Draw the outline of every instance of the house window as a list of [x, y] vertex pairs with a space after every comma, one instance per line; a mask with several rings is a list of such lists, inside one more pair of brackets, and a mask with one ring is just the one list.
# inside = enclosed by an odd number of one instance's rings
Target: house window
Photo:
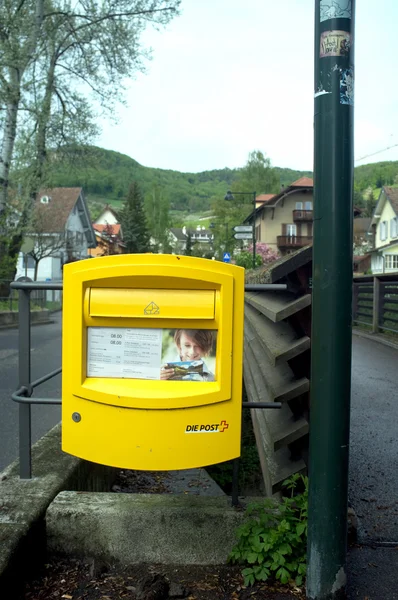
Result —
[[387, 221], [383, 221], [380, 225], [380, 239], [381, 241], [385, 241], [387, 239], [388, 233], [388, 225]]
[[398, 270], [398, 255], [387, 254], [386, 256], [385, 254], [385, 268], [387, 269]]
[[303, 202], [296, 202], [296, 210], [302, 210], [303, 208]]
[[297, 228], [296, 224], [287, 224], [286, 227], [286, 235], [289, 237], [293, 237], [297, 235]]
[[390, 227], [390, 232], [391, 238], [396, 238], [398, 235], [398, 218], [396, 217], [392, 219], [391, 218]]
[[257, 242], [260, 242], [261, 240], [261, 225], [259, 225], [255, 227], [255, 238]]
[[311, 211], [313, 207], [312, 202], [313, 201], [306, 201], [305, 204], [305, 210], [307, 210]]

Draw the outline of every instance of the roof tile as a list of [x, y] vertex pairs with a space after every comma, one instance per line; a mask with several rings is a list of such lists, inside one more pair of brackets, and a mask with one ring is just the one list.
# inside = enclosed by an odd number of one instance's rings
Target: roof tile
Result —
[[383, 186], [383, 188], [395, 212], [398, 216], [398, 188], [395, 188], [387, 186]]
[[[48, 233], [59, 233], [64, 231], [68, 218], [81, 193], [82, 188], [59, 188], [41, 189], [37, 195], [35, 205], [35, 212], [39, 215], [42, 231]], [[41, 200], [45, 195], [50, 199], [48, 203], [42, 203]]]

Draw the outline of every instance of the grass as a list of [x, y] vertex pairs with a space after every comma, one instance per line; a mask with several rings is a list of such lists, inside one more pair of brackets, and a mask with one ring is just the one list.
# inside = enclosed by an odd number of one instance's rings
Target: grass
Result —
[[[10, 300], [4, 300], [0, 301], [0, 312], [18, 312], [18, 299], [14, 299]], [[62, 302], [51, 302], [49, 301], [43, 306], [31, 304], [31, 311], [39, 311], [45, 309], [52, 311], [59, 310], [62, 306]]]

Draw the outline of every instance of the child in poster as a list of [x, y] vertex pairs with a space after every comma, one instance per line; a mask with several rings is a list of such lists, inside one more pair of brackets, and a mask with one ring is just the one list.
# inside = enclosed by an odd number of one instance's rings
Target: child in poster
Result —
[[203, 381], [215, 381], [214, 375], [208, 368], [204, 360], [211, 353], [216, 332], [209, 330], [191, 330], [177, 329], [174, 334], [174, 341], [178, 354], [176, 361], [169, 361], [164, 364], [161, 369], [160, 380], [166, 380]]

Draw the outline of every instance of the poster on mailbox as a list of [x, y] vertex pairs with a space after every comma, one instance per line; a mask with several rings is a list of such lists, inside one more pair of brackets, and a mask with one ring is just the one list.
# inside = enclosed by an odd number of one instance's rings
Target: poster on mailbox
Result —
[[147, 379], [167, 381], [198, 381], [207, 382], [217, 380], [215, 371], [216, 359], [217, 331], [200, 329], [162, 329], [89, 327], [87, 342], [87, 377], [128, 378]]

